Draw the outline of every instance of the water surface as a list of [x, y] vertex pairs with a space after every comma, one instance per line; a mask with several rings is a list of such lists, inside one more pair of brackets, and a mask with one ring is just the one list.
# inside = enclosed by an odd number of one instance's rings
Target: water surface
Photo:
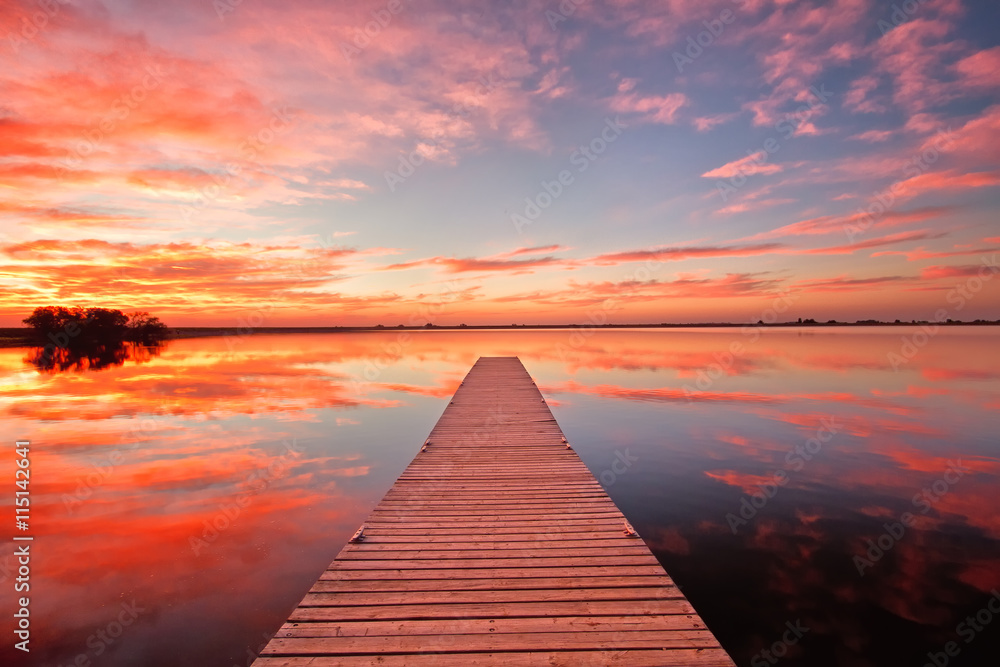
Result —
[[[518, 355], [537, 382], [575, 448], [740, 665], [771, 664], [760, 650], [773, 651], [783, 665], [922, 665], [952, 641], [959, 652], [949, 665], [990, 665], [1000, 653], [1000, 613], [991, 624], [958, 625], [986, 608], [1000, 581], [1000, 444], [1000, 330], [993, 327], [944, 328], [923, 339], [918, 327], [770, 330], [433, 331], [222, 337], [171, 341], [159, 354], [133, 355], [105, 368], [38, 369], [26, 349], [0, 349], [0, 420], [5, 442], [31, 440], [32, 650], [27, 661], [8, 639], [0, 649], [2, 664], [126, 666], [247, 665], [412, 458], [462, 378], [479, 356]], [[0, 550], [5, 637], [12, 637], [13, 542]], [[12, 474], [0, 498], [8, 527], [14, 525]]]

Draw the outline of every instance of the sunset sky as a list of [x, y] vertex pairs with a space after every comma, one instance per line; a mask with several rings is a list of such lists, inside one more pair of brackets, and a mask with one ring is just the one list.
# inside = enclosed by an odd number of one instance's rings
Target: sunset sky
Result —
[[1000, 314], [1000, 113], [1000, 6], [996, 2], [833, 0], [552, 0], [537, 2], [177, 0], [0, 2], [0, 326], [15, 326], [39, 304], [98, 306], [150, 310], [172, 325], [320, 325], [755, 321], [780, 299], [790, 319], [932, 319], [943, 310], [954, 319], [999, 318]]

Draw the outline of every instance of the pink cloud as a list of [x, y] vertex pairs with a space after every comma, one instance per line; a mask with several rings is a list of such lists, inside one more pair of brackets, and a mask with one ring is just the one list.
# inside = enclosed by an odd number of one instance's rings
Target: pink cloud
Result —
[[747, 156], [725, 164], [702, 174], [702, 178], [729, 178], [740, 174], [747, 176], [758, 174], [767, 174], [780, 173], [783, 169], [780, 165], [767, 162], [768, 156], [766, 151], [761, 150]]
[[974, 89], [988, 90], [1000, 87], [1000, 81], [996, 75], [1000, 70], [1000, 46], [996, 46], [989, 49], [979, 51], [958, 61], [954, 66], [961, 77], [961, 82], [964, 86]]
[[[846, 229], [856, 227], [861, 223], [867, 222], [868, 217], [863, 211], [841, 216], [823, 216], [800, 221], [752, 236], [743, 240], [757, 240], [789, 236], [810, 235], [822, 235], [835, 233], [844, 234]], [[914, 209], [907, 211], [886, 211], [870, 228], [903, 225], [931, 220], [952, 214], [956, 210], [952, 207], [935, 206]]]
[[881, 103], [872, 99], [872, 94], [878, 87], [880, 82], [878, 76], [869, 74], [860, 77], [852, 82], [844, 98], [843, 107], [857, 113], [880, 113], [886, 111], [886, 107]]
[[768, 199], [750, 200], [742, 201], [722, 208], [717, 211], [718, 214], [731, 214], [763, 209], [785, 204], [797, 202], [799, 200], [787, 198], [766, 198]]
[[907, 131], [919, 134], [929, 134], [944, 129], [944, 123], [938, 115], [927, 113], [915, 113], [908, 117], [904, 129]]
[[894, 132], [890, 130], [870, 130], [848, 137], [851, 139], [873, 143], [884, 142], [893, 136]]
[[[855, 0], [835, 0], [828, 3], [778, 3], [769, 7], [761, 20], [738, 34], [740, 42], [757, 54], [762, 79], [771, 86], [765, 97], [745, 103], [742, 107], [753, 114], [753, 123], [759, 126], [774, 125], [786, 117], [790, 111], [800, 109], [814, 97], [809, 88], [822, 82], [822, 73], [826, 67], [843, 65], [857, 59], [864, 52], [864, 34], [856, 28], [867, 19], [868, 8], [866, 3]], [[810, 120], [822, 113], [823, 102], [808, 114]], [[804, 124], [800, 132], [819, 132], [814, 125]]]
[[960, 42], [947, 39], [953, 28], [952, 16], [935, 15], [932, 7], [925, 7], [920, 15], [891, 30], [874, 43], [872, 57], [879, 71], [886, 73], [893, 81], [892, 99], [897, 107], [909, 113], [916, 113], [952, 100], [959, 94], [957, 88], [945, 79], [947, 63], [954, 60], [964, 47]]
[[987, 172], [967, 172], [955, 169], [939, 172], [928, 172], [900, 182], [898, 188], [894, 190], [899, 198], [912, 198], [924, 193], [937, 190], [956, 191], [1000, 185], [1000, 170]]
[[724, 124], [734, 119], [740, 115], [737, 111], [730, 113], [724, 113], [711, 116], [696, 117], [692, 121], [698, 132], [707, 132], [716, 126]]
[[962, 278], [975, 276], [979, 275], [984, 268], [984, 264], [977, 264], [975, 265], [967, 265], [953, 266], [935, 265], [924, 267], [921, 271], [921, 278], [928, 280], [935, 280], [947, 278]]
[[682, 93], [671, 93], [664, 95], [650, 95], [644, 96], [636, 92], [632, 92], [631, 87], [625, 87], [619, 86], [619, 91], [609, 102], [609, 106], [613, 111], [623, 114], [631, 114], [641, 122], [665, 124], [674, 124], [679, 110], [688, 103], [687, 97]]
[[[956, 129], [949, 131], [943, 135], [945, 150], [947, 154], [961, 157], [967, 165], [980, 164], [985, 165], [1000, 162], [1000, 142], [995, 141], [1000, 132], [1000, 103], [987, 108], [981, 113]], [[938, 137], [929, 137], [921, 147], [927, 151], [940, 141]]]

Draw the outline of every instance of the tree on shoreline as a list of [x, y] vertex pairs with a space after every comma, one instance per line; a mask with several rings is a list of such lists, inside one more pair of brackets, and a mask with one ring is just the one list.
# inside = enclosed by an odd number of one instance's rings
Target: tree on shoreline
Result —
[[169, 334], [169, 328], [156, 317], [146, 312], [134, 312], [127, 315], [118, 309], [49, 306], [35, 308], [31, 315], [23, 320], [46, 345], [50, 343], [60, 348], [77, 349], [99, 345], [117, 345], [127, 341], [145, 344], [152, 344], [163, 340]]
[[132, 341], [144, 344], [152, 344], [163, 340], [169, 333], [169, 327], [157, 318], [144, 311], [136, 311], [129, 314], [129, 320], [127, 324], [126, 340]]

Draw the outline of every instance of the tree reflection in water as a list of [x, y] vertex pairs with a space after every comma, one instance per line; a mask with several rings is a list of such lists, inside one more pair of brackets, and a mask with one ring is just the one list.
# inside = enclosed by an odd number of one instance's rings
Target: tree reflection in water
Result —
[[32, 347], [24, 360], [42, 372], [80, 372], [90, 370], [99, 370], [122, 365], [129, 360], [142, 364], [159, 355], [166, 347], [166, 343], [161, 341], [150, 344], [143, 344], [132, 342], [124, 342], [78, 346], [73, 348], [49, 346], [43, 347]]

